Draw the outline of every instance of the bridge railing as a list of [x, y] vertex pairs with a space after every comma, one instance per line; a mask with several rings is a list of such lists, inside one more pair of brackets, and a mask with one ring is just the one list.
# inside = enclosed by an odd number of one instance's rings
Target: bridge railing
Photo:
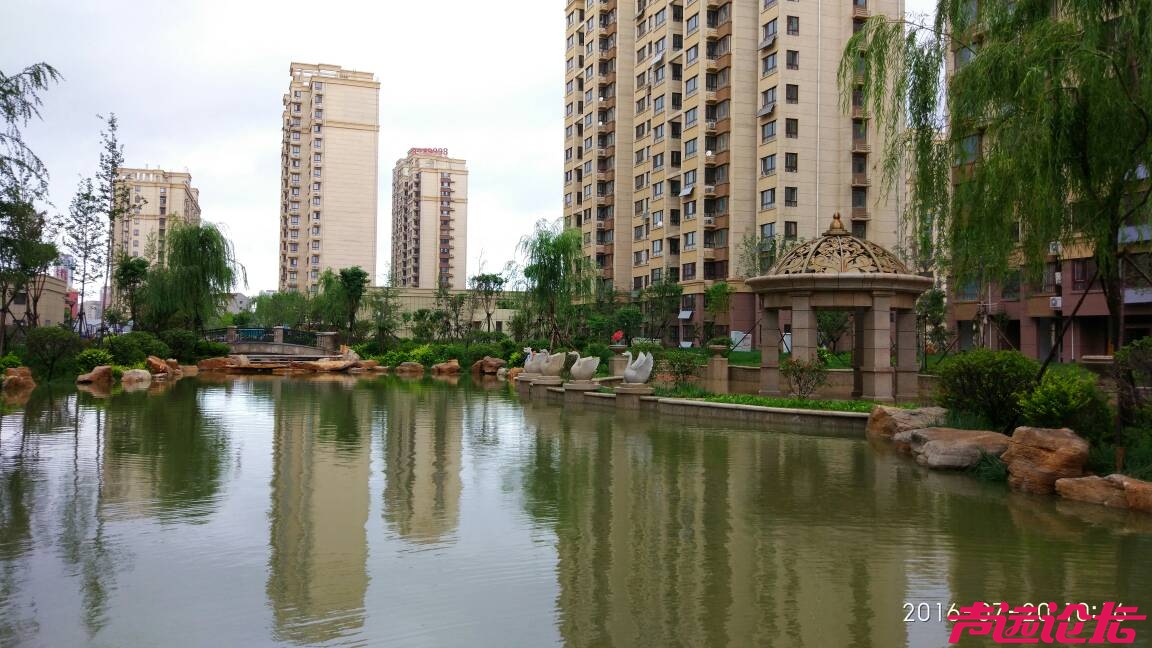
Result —
[[283, 342], [287, 344], [292, 344], [304, 346], [317, 347], [317, 336], [316, 332], [290, 329], [283, 330]]
[[205, 330], [204, 336], [206, 340], [214, 342], [228, 342], [227, 338], [228, 328], [218, 328], [218, 329]]
[[275, 342], [275, 332], [273, 328], [236, 328], [237, 337], [237, 341], [244, 342]]

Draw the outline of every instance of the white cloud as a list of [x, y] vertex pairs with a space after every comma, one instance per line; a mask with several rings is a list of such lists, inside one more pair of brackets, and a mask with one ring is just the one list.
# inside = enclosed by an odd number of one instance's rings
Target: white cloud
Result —
[[540, 217], [558, 218], [561, 194], [563, 9], [550, 1], [516, 0], [498, 5], [461, 0], [403, 3], [189, 0], [170, 2], [67, 0], [8, 0], [0, 11], [0, 68], [8, 74], [33, 62], [46, 61], [59, 68], [67, 79], [44, 95], [43, 121], [27, 127], [27, 140], [52, 172], [51, 200], [65, 210], [79, 176], [95, 174], [99, 148], [97, 113], [117, 112], [128, 165], [190, 170], [200, 194], [205, 219], [225, 225], [248, 272], [250, 292], [276, 287], [281, 99], [292, 61], [331, 63], [375, 73], [381, 83], [381, 111], [378, 267], [386, 270], [390, 258], [390, 168], [411, 147], [443, 147], [468, 160], [470, 173], [469, 274], [477, 272], [481, 252], [487, 269], [497, 269], [513, 256], [516, 243]]

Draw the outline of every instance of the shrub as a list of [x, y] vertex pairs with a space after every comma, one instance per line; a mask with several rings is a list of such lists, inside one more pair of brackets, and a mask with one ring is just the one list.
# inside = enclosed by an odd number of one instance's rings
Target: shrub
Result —
[[1108, 402], [1098, 387], [1097, 376], [1077, 366], [1047, 371], [1041, 382], [1033, 391], [1021, 395], [1019, 402], [1020, 419], [1023, 424], [1041, 427], [1069, 427], [1094, 445], [1111, 440], [1113, 416]]
[[980, 458], [975, 465], [969, 468], [968, 472], [979, 479], [991, 482], [1007, 482], [1008, 476], [1007, 464], [995, 455], [984, 452], [981, 452]]
[[681, 385], [688, 384], [690, 380], [696, 373], [699, 361], [699, 355], [691, 350], [675, 349], [664, 352], [663, 366], [673, 377], [676, 384]]
[[160, 340], [168, 346], [172, 357], [184, 364], [192, 364], [203, 358], [197, 357], [197, 346], [201, 338], [192, 332], [184, 329], [170, 329], [160, 333]]
[[73, 364], [74, 357], [81, 348], [82, 342], [78, 335], [67, 329], [48, 326], [33, 328], [27, 335], [26, 346], [28, 357], [33, 369], [47, 381], [59, 374], [63, 374], [68, 365]]
[[416, 362], [423, 365], [427, 366], [435, 363], [436, 351], [428, 344], [423, 344], [414, 348], [408, 353], [408, 357], [406, 361]]
[[0, 370], [4, 370], [10, 368], [14, 368], [22, 366], [23, 362], [20, 357], [15, 354], [10, 352], [0, 358]]
[[75, 359], [78, 371], [85, 373], [91, 372], [95, 367], [105, 365], [112, 365], [114, 361], [112, 354], [105, 349], [97, 347], [90, 347], [80, 352]]
[[231, 348], [225, 343], [201, 339], [196, 342], [194, 355], [192, 362], [197, 362], [204, 359], [211, 358], [228, 356], [231, 352]]
[[613, 353], [606, 344], [599, 342], [594, 342], [587, 345], [585, 356], [593, 356], [601, 358], [599, 367], [603, 368], [607, 368]]
[[110, 353], [114, 360], [115, 364], [122, 365], [131, 365], [145, 360], [147, 355], [141, 348], [137, 340], [126, 335], [120, 335], [107, 338], [104, 343], [106, 350]]
[[147, 355], [155, 356], [163, 359], [172, 358], [172, 352], [168, 345], [155, 335], [149, 332], [143, 331], [134, 331], [123, 336], [135, 340], [140, 349]]
[[788, 382], [791, 393], [801, 399], [807, 399], [820, 387], [827, 383], [828, 377], [828, 368], [819, 357], [801, 361], [790, 356], [780, 364], [780, 373]]
[[1019, 419], [1019, 402], [1021, 395], [1032, 392], [1034, 384], [1034, 378], [1039, 368], [1039, 364], [1016, 351], [993, 351], [981, 349], [965, 352], [939, 365], [940, 385], [939, 401], [942, 406], [977, 415], [987, 421], [995, 429], [1009, 433]]

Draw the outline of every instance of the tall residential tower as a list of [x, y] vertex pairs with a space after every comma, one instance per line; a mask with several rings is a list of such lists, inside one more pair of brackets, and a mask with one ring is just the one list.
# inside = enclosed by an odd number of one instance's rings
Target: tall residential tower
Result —
[[715, 281], [727, 281], [736, 291], [728, 317], [716, 319], [717, 330], [753, 331], [756, 319], [754, 295], [744, 288], [742, 279], [759, 272], [760, 255], [747, 252], [819, 236], [835, 212], [847, 214], [853, 233], [890, 247], [896, 244], [901, 195], [880, 202], [871, 181], [879, 173], [876, 152], [883, 148], [861, 107], [842, 111], [837, 74], [845, 43], [872, 13], [903, 16], [903, 0], [848, 0], [814, 3], [798, 0], [574, 0], [567, 4], [565, 199], [566, 225], [582, 229], [586, 254], [618, 290], [638, 291], [660, 280], [679, 281], [684, 291], [678, 339], [696, 339], [705, 319], [703, 294]]
[[116, 256], [122, 254], [147, 258], [151, 263], [163, 263], [167, 233], [176, 222], [200, 223], [201, 214], [199, 199], [199, 190], [191, 186], [191, 174], [153, 169], [119, 168], [118, 173], [120, 182], [126, 190], [129, 208], [127, 213], [119, 217], [113, 227], [113, 249]]
[[403, 287], [434, 288], [444, 285], [453, 289], [467, 288], [466, 257], [468, 174], [465, 160], [449, 158], [447, 148], [412, 148], [406, 157], [397, 161], [393, 171], [392, 244], [391, 271], [394, 284]]
[[283, 99], [282, 188], [279, 270], [279, 289], [317, 292], [320, 273], [358, 265], [375, 281], [379, 116], [379, 84], [372, 73], [347, 70], [335, 65], [291, 63], [289, 88]]

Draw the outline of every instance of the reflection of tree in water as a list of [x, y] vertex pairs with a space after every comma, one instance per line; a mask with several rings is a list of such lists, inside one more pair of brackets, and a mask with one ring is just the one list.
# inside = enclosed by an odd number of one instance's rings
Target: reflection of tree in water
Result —
[[[161, 395], [139, 392], [118, 394], [107, 401], [107, 462], [110, 468], [122, 468], [130, 473], [124, 476], [133, 482], [144, 477], [133, 472], [143, 469], [154, 486], [156, 502], [164, 515], [186, 520], [207, 517], [214, 509], [208, 505], [216, 500], [224, 474], [229, 438], [221, 422], [203, 412], [198, 396], [198, 384], [192, 380], [183, 380], [175, 383]], [[113, 491], [118, 484], [106, 484]]]
[[20, 613], [24, 610], [15, 603], [25, 571], [21, 558], [32, 548], [31, 513], [33, 502], [33, 490], [36, 480], [25, 460], [27, 433], [20, 435], [18, 448], [8, 450], [2, 457], [3, 463], [0, 467], [0, 646], [18, 645], [25, 635], [36, 635], [37, 624], [31, 610], [24, 618]]

